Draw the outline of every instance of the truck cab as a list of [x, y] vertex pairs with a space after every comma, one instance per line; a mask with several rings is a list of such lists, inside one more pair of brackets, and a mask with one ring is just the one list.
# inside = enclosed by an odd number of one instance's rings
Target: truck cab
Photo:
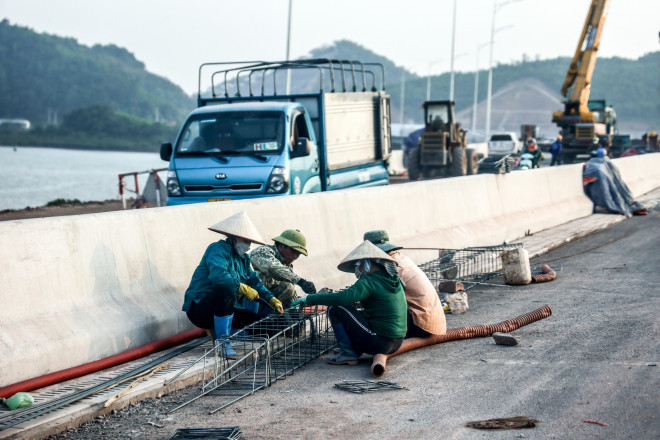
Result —
[[[276, 92], [267, 95], [262, 84], [262, 94], [254, 95], [251, 74], [247, 83], [240, 83], [240, 72], [236, 79], [238, 91], [234, 96], [219, 96], [213, 88], [211, 96], [198, 96], [198, 108], [187, 117], [174, 143], [162, 143], [160, 154], [162, 159], [170, 162], [167, 181], [168, 205], [173, 205], [298, 194], [364, 186], [384, 185], [389, 183], [387, 161], [391, 152], [389, 125], [389, 95], [376, 90], [325, 92], [322, 85], [316, 93], [283, 95]], [[241, 71], [255, 71], [259, 73], [269, 69], [321, 67], [320, 72], [333, 68], [330, 60], [310, 60], [289, 64], [277, 63], [241, 64]], [[248, 87], [249, 93], [241, 93], [241, 86]]]
[[271, 196], [293, 193], [320, 191], [318, 148], [315, 135], [305, 109], [299, 104], [274, 102], [266, 104], [245, 103], [230, 105], [212, 105], [199, 108], [192, 112], [181, 129], [174, 146], [165, 143], [161, 148], [161, 158], [171, 161], [167, 182], [169, 204], [191, 203]]

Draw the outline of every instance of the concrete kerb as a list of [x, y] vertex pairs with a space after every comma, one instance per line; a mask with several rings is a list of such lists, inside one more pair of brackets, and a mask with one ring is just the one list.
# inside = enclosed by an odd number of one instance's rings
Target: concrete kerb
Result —
[[[206, 228], [217, 221], [244, 209], [267, 240], [288, 228], [297, 227], [308, 237], [310, 256], [296, 261], [296, 272], [320, 285], [338, 289], [353, 282], [351, 275], [336, 271], [336, 264], [361, 241], [363, 232], [372, 229], [387, 229], [392, 240], [407, 247], [459, 248], [469, 246], [499, 244], [591, 214], [591, 203], [582, 192], [580, 164], [500, 175], [483, 175], [327, 193], [152, 209], [0, 223], [2, 273], [0, 279], [4, 287], [0, 299], [8, 306], [0, 310], [0, 350], [13, 356], [0, 359], [1, 386], [119, 353], [191, 328], [180, 308], [183, 293], [206, 246], [222, 237]], [[641, 183], [631, 186], [635, 195], [648, 186], [660, 186], [658, 172], [659, 154], [626, 159], [621, 169], [624, 180], [634, 173]]]

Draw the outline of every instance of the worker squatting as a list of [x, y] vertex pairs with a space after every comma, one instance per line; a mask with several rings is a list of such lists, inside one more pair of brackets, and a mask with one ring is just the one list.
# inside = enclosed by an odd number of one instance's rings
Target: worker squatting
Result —
[[[338, 265], [339, 270], [355, 274], [357, 281], [346, 289], [329, 293], [317, 293], [314, 283], [295, 274], [292, 264], [301, 254], [308, 256], [306, 239], [299, 230], [288, 229], [273, 239], [274, 245], [267, 245], [245, 212], [240, 212], [208, 228], [227, 237], [209, 245], [193, 275], [184, 299], [183, 310], [194, 325], [205, 330], [213, 340], [234, 334], [239, 329], [273, 313], [282, 314], [285, 308], [303, 304], [329, 306], [328, 314], [339, 348], [325, 360], [331, 364], [344, 365], [357, 365], [361, 354], [390, 354], [397, 351], [405, 338], [416, 337], [423, 338], [446, 333], [446, 321], [443, 309], [435, 289], [426, 275], [412, 260], [399, 252], [402, 247], [391, 243], [385, 230], [365, 232], [362, 243], [347, 255]], [[227, 358], [236, 358], [236, 354], [227, 341], [222, 349]], [[296, 285], [307, 295], [303, 298], [297, 298]], [[252, 242], [262, 244], [248, 254]], [[358, 301], [362, 310], [354, 308]]]

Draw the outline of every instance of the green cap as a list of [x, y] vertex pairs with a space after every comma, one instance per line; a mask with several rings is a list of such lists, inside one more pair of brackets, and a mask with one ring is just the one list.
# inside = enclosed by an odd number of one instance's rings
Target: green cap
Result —
[[308, 255], [306, 248], [306, 240], [303, 234], [298, 230], [289, 229], [284, 231], [278, 236], [272, 239], [274, 241], [280, 243], [289, 247], [306, 256]]
[[394, 244], [389, 241], [389, 236], [385, 230], [372, 230], [374, 231], [369, 231], [364, 234], [363, 240], [367, 240], [374, 244], [379, 248], [385, 252], [389, 252], [395, 250], [402, 249], [402, 246], [398, 246]]

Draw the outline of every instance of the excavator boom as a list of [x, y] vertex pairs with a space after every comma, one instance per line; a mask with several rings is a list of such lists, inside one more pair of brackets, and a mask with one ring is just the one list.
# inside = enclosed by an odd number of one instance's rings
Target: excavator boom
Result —
[[[573, 58], [569, 67], [568, 72], [561, 90], [561, 94], [567, 98], [565, 112], [557, 112], [553, 115], [553, 119], [556, 123], [563, 116], [581, 116], [582, 122], [593, 122], [593, 116], [587, 106], [589, 100], [591, 81], [594, 69], [603, 26], [605, 21], [610, 0], [592, 0], [582, 32]], [[568, 94], [570, 87], [573, 87], [570, 97]]]

